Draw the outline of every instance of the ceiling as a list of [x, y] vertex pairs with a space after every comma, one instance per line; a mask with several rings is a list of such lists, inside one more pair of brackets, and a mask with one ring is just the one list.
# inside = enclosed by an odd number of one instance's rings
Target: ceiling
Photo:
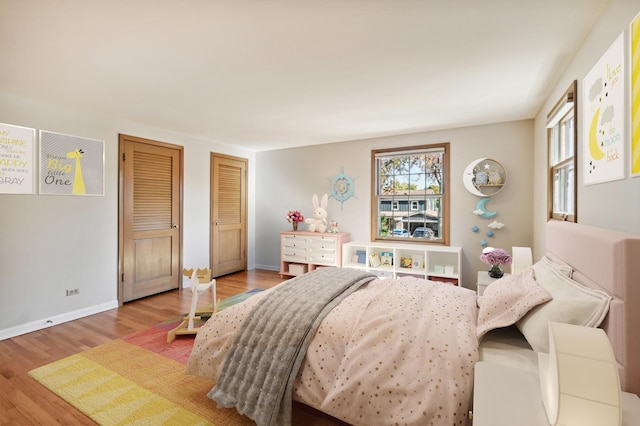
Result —
[[48, 102], [112, 119], [125, 120], [257, 151], [533, 118], [556, 81], [596, 21], [607, 0], [276, 0], [272, 1], [250, 0], [123, 0], [101, 1], [71, 0], [0, 0], [0, 93]]

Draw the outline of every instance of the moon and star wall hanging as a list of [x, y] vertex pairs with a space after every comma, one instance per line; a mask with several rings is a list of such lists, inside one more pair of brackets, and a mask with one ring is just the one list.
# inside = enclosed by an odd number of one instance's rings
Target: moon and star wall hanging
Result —
[[[507, 178], [506, 171], [499, 161], [489, 158], [481, 158], [471, 162], [465, 169], [463, 176], [463, 183], [466, 189], [472, 194], [476, 196], [481, 197], [476, 204], [472, 213], [477, 216], [486, 219], [493, 219], [499, 212], [488, 210], [486, 204], [505, 186]], [[489, 229], [486, 234], [489, 239], [495, 235], [494, 231], [502, 228], [506, 225], [500, 222], [494, 221], [488, 225]], [[481, 230], [477, 225], [471, 228], [475, 234]], [[479, 243], [484, 247], [489, 243], [483, 238]]]

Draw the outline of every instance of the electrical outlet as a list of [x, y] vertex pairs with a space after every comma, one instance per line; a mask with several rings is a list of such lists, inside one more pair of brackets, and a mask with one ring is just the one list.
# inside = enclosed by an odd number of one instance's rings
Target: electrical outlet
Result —
[[66, 292], [66, 296], [76, 295], [79, 294], [79, 289], [75, 288], [77, 289], [67, 289]]

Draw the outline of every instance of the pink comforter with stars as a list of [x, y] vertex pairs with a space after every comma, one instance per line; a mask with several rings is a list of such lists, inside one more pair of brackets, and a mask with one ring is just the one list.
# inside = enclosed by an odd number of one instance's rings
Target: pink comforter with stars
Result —
[[[294, 384], [294, 399], [354, 425], [465, 425], [473, 387], [473, 367], [478, 358], [476, 324], [478, 311], [475, 292], [455, 286], [411, 277], [405, 277], [398, 280], [374, 280], [350, 295], [327, 315], [316, 332]], [[216, 379], [222, 369], [227, 353], [244, 318], [269, 290], [214, 315], [197, 335], [187, 368], [187, 374]]]

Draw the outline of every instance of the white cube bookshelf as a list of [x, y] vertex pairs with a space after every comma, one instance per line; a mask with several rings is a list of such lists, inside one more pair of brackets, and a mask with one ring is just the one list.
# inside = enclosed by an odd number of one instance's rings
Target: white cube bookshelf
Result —
[[[343, 245], [342, 252], [342, 266], [370, 271], [381, 277], [390, 278], [398, 278], [402, 276], [413, 276], [460, 285], [461, 281], [461, 257], [462, 251], [461, 247], [438, 246], [419, 244], [386, 243], [380, 242], [350, 242]], [[381, 260], [381, 264], [372, 264], [372, 255]], [[389, 253], [392, 259], [391, 264], [384, 264], [389, 257]]]

